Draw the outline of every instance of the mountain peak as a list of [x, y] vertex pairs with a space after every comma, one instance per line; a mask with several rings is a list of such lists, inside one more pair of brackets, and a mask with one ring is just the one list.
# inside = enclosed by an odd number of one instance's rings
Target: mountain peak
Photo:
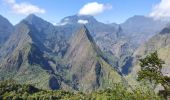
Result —
[[78, 23], [82, 21], [85, 21], [87, 23], [93, 23], [98, 21], [92, 16], [88, 15], [71, 15], [73, 16], [69, 16], [62, 19], [60, 23], [74, 24]]
[[13, 25], [7, 20], [9, 19], [7, 19], [1, 15], [0, 16], [0, 22], [3, 24], [7, 23], [11, 25], [12, 27]]
[[75, 34], [74, 38], [82, 39], [86, 39], [92, 43], [95, 43], [94, 40], [90, 34], [90, 33], [86, 26], [85, 25], [81, 25], [79, 31]]
[[[44, 25], [49, 24], [50, 24], [50, 23], [39, 17], [34, 14], [31, 14], [29, 15], [23, 20], [21, 22], [25, 21], [29, 24], [31, 25], [35, 25], [38, 26], [36, 25], [40, 26], [46, 24]], [[52, 24], [51, 23], [51, 25], [52, 25]]]
[[[66, 53], [65, 58], [67, 61], [68, 67], [70, 68], [69, 71], [72, 74], [68, 74], [73, 77], [74, 77], [72, 81], [77, 80], [77, 86], [76, 84], [74, 88], [79, 89], [83, 89], [83, 91], [87, 91], [99, 88], [99, 87], [103, 87], [105, 83], [99, 80], [111, 80], [114, 75], [113, 74], [114, 73], [118, 79], [118, 81], [116, 80], [113, 81], [116, 82], [120, 81], [121, 78], [119, 74], [110, 67], [112, 66], [108, 64], [102, 57], [101, 51], [99, 47], [97, 46], [85, 25], [82, 25], [79, 30], [76, 34], [73, 34], [74, 36], [71, 40], [69, 47]], [[108, 78], [106, 77], [104, 76], [108, 76]], [[111, 74], [112, 73], [112, 76]]]
[[29, 20], [40, 19], [40, 17], [39, 17], [34, 14], [29, 14], [25, 19], [25, 20]]
[[4, 42], [5, 44], [5, 42], [10, 36], [14, 30], [14, 28], [12, 24], [4, 17], [0, 15], [0, 47]]
[[30, 14], [26, 17], [38, 17], [34, 14]]
[[163, 29], [162, 30], [159, 34], [170, 34], [170, 25], [168, 25]]
[[145, 22], [149, 21], [149, 22], [154, 20], [152, 18], [140, 15], [136, 15], [132, 17], [131, 17], [124, 22], [125, 23], [132, 24], [130, 23], [139, 22]]
[[[79, 29], [75, 34], [74, 33], [72, 38], [71, 38], [69, 50], [67, 51], [71, 51], [66, 53], [68, 54], [65, 54], [69, 57], [67, 58], [71, 58], [68, 56], [72, 56], [73, 52], [76, 54], [77, 53], [81, 53], [84, 51], [81, 51], [86, 49], [91, 51], [92, 52], [98, 53], [97, 54], [97, 56], [100, 52], [100, 50], [94, 41], [94, 40], [90, 34], [90, 33], [86, 27], [85, 25], [82, 25]], [[87, 53], [86, 51], [83, 53]]]
[[1, 15], [0, 15], [0, 19], [6, 19]]
[[55, 28], [54, 27], [50, 22], [48, 22], [45, 20], [33, 14], [31, 14], [29, 15], [18, 24], [18, 25], [23, 24], [30, 26], [28, 27], [33, 27], [37, 29], [38, 31], [43, 30], [44, 30], [45, 32], [46, 28], [51, 27]]
[[140, 15], [135, 15], [131, 18], [146, 18], [146, 16]]
[[93, 16], [89, 15], [71, 15], [73, 16], [68, 16], [63, 19], [68, 18], [73, 18], [82, 19], [80, 18], [85, 19], [95, 19]]

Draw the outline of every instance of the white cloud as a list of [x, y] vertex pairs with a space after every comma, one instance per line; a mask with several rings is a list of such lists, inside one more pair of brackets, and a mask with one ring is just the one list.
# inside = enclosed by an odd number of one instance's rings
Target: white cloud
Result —
[[81, 24], [87, 24], [88, 22], [88, 20], [78, 20], [78, 23]]
[[65, 18], [64, 21], [69, 21], [69, 18]]
[[61, 23], [57, 23], [54, 25], [59, 26], [63, 26], [69, 24], [69, 22], [63, 22]]
[[81, 8], [79, 12], [79, 15], [96, 15], [101, 13], [105, 11], [105, 10], [109, 10], [113, 8], [112, 7], [110, 4], [104, 4], [96, 2], [90, 2], [92, 3], [88, 3]]
[[10, 7], [14, 13], [26, 15], [28, 15], [32, 13], [38, 13], [42, 14], [45, 13], [45, 10], [41, 8], [38, 7], [38, 6], [30, 4], [31, 3], [21, 2], [23, 3], [18, 3], [14, 0], [4, 0]]
[[57, 23], [53, 22], [52, 24], [55, 26], [57, 26]]
[[161, 18], [165, 19], [163, 18], [167, 19], [165, 18], [170, 18], [170, 0], [161, 0], [159, 4], [157, 4], [153, 7], [152, 11], [149, 15], [150, 17], [154, 17], [156, 19], [163, 19]]
[[68, 22], [64, 22], [59, 24], [61, 25], [59, 26], [63, 26], [68, 24]]

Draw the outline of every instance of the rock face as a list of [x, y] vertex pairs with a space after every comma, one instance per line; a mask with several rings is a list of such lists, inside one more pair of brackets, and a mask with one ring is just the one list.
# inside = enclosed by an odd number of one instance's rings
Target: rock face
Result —
[[13, 79], [21, 83], [26, 83], [33, 84], [41, 88], [59, 89], [72, 90], [81, 90], [85, 92], [96, 90], [96, 89], [109, 87], [113, 82], [121, 82], [121, 76], [103, 59], [101, 55], [102, 53], [99, 48], [95, 43], [88, 30], [85, 28], [77, 29], [80, 31], [72, 35], [72, 38], [68, 38], [65, 33], [61, 32], [61, 30], [49, 23], [38, 17], [34, 15], [30, 15], [15, 26], [15, 31], [4, 44], [4, 47], [0, 49], [1, 53], [0, 54], [2, 58], [0, 68], [0, 80], [7, 79]]
[[165, 27], [159, 34], [157, 34], [150, 39], [148, 40], [150, 41], [148, 41], [140, 47], [138, 48], [134, 54], [134, 65], [135, 65], [132, 72], [133, 73], [138, 72], [136, 71], [140, 70], [140, 66], [139, 68], [137, 61], [138, 63], [138, 59], [140, 59], [140, 58], [145, 56], [150, 53], [156, 51], [158, 52], [158, 56], [164, 61], [165, 61], [165, 65], [163, 66], [165, 66], [162, 71], [163, 71], [164, 75], [168, 75], [169, 77], [170, 73], [169, 74], [170, 70], [170, 66], [169, 68], [170, 64], [169, 60], [170, 58], [169, 54], [170, 52], [170, 27], [169, 26]]
[[142, 16], [136, 16], [138, 15], [135, 16], [128, 19], [128, 20], [121, 24], [121, 26], [126, 36], [129, 36], [127, 37], [131, 38], [132, 42], [136, 44], [137, 45], [138, 45], [142, 44], [153, 36], [161, 31], [167, 24], [168, 23], [169, 23], [168, 21], [154, 20], [153, 18]]
[[[129, 57], [132, 53], [134, 49], [134, 46], [130, 43], [129, 38], [123, 36], [123, 31], [120, 25], [116, 24], [105, 24], [96, 20], [94, 17], [90, 16], [86, 16], [72, 15], [74, 16], [69, 16], [64, 18], [57, 27], [58, 27], [65, 33], [67, 33], [67, 37], [70, 37], [71, 34], [73, 35], [80, 27], [83, 23], [78, 22], [81, 21], [85, 21], [87, 22], [83, 24], [87, 27], [88, 31], [89, 29], [90, 34], [94, 39], [94, 40], [99, 47], [105, 54], [105, 55], [109, 55], [108, 56], [114, 65], [114, 66], [118, 67], [122, 70], [124, 69], [120, 68], [125, 65], [127, 59], [128, 61]], [[69, 31], [70, 33], [68, 33]]]
[[[72, 15], [74, 16], [70, 16], [63, 18], [57, 27], [58, 27], [63, 31], [65, 32], [63, 33], [67, 33], [68, 38], [69, 36], [77, 31], [77, 29], [79, 29], [81, 25], [85, 24], [90, 33], [97, 43], [102, 50], [107, 49], [108, 51], [111, 47], [110, 43], [111, 44], [115, 43], [115, 42], [121, 34], [121, 27], [120, 29], [119, 25], [115, 24], [116, 25], [105, 24], [96, 20], [93, 16], [88, 16]], [[82, 22], [86, 22], [87, 23], [82, 23]]]
[[1, 67], [0, 65], [1, 71], [1, 79], [5, 79], [12, 78], [22, 83], [28, 83], [35, 84], [39, 87], [46, 88], [57, 89], [61, 86], [55, 86], [51, 85], [51, 80], [56, 80], [60, 81], [55, 85], [61, 84], [61, 82], [60, 77], [57, 77], [49, 78], [54, 75], [55, 77], [55, 73], [52, 67], [49, 62], [53, 62], [51, 58], [50, 60], [50, 55], [56, 55], [56, 57], [61, 57], [63, 51], [60, 49], [65, 49], [66, 45], [61, 35], [52, 24], [49, 23], [34, 15], [30, 15], [25, 19], [15, 26], [15, 30], [8, 40], [4, 45], [4, 46], [0, 51], [2, 51], [0, 55], [4, 58], [2, 59], [1, 60]]
[[[31, 14], [20, 22], [20, 23], [13, 27], [6, 19], [0, 18], [3, 23], [0, 22], [0, 38], [2, 47], [0, 49], [0, 80], [13, 79], [21, 83], [26, 83], [33, 84], [41, 88], [55, 89], [59, 89], [88, 92], [99, 89], [110, 87], [113, 83], [122, 82], [122, 73], [115, 71], [119, 69], [124, 74], [128, 74], [132, 71], [132, 73], [136, 71], [131, 70], [130, 70], [133, 65], [137, 65], [136, 63], [139, 57], [157, 49], [161, 58], [166, 61], [168, 67], [170, 64], [168, 59], [170, 58], [167, 54], [170, 51], [169, 46], [170, 41], [169, 38], [169, 34], [170, 30], [169, 26], [163, 29], [160, 33], [149, 39], [152, 36], [164, 26], [167, 22], [155, 21], [150, 18], [140, 16], [136, 16], [130, 19], [124, 23], [119, 25], [117, 24], [105, 24], [97, 21], [94, 17], [90, 16], [82, 16], [76, 15], [67, 17], [62, 20], [61, 23], [55, 26], [48, 22], [32, 14]], [[150, 36], [146, 40], [142, 40], [146, 35]], [[3, 40], [1, 37], [1, 30], [7, 35], [2, 35]], [[142, 43], [148, 40], [150, 40], [140, 47], [139, 47]], [[139, 69], [139, 67], [134, 67], [134, 70]], [[1, 27], [7, 27], [8, 31], [6, 29]]]
[[[122, 33], [124, 37], [123, 40], [127, 40], [123, 42], [125, 43], [123, 44], [117, 44], [120, 45], [122, 49], [118, 49], [119, 52], [123, 50], [123, 52], [119, 53], [119, 67], [121, 67], [122, 73], [126, 74], [126, 75], [130, 73], [133, 65], [133, 57], [134, 53], [136, 50], [153, 36], [160, 32], [169, 22], [167, 21], [158, 20], [154, 20], [153, 18], [142, 16], [135, 16], [128, 19], [128, 20], [121, 24], [120, 23], [121, 30], [122, 28]], [[118, 43], [120, 43], [121, 39], [120, 38]], [[115, 50], [119, 47], [114, 47], [117, 48], [112, 50]]]
[[14, 31], [14, 27], [13, 26], [7, 19], [0, 15], [0, 47], [3, 45], [12, 33]]
[[[135, 16], [130, 18], [126, 21], [120, 25], [116, 24], [105, 24], [98, 21], [91, 16], [86, 16], [72, 15], [74, 16], [69, 16], [64, 18], [60, 23], [58, 26], [65, 33], [67, 33], [67, 36], [71, 38], [71, 34], [75, 33], [76, 30], [79, 29], [82, 24], [85, 24], [90, 33], [99, 47], [105, 54], [109, 56], [110, 60], [117, 67], [123, 72], [121, 73], [127, 74], [130, 72], [130, 68], [132, 68], [128, 66], [132, 66], [132, 56], [134, 52], [138, 47], [149, 39], [157, 33], [163, 29], [168, 22], [158, 20], [154, 20], [153, 18], [142, 16]], [[80, 20], [84, 22], [87, 22], [85, 23], [80, 23]]]
[[142, 16], [135, 16], [129, 19], [123, 23], [119, 25], [117, 24], [106, 24], [99, 22], [96, 20], [91, 16], [80, 16], [74, 15], [76, 16], [71, 16], [67, 17], [62, 20], [62, 23], [66, 23], [67, 21], [66, 27], [71, 26], [73, 30], [76, 25], [76, 27], [79, 26], [80, 28], [80, 23], [78, 23], [79, 20], [83, 20], [89, 22], [85, 24], [87, 28], [90, 32], [94, 39], [96, 43], [105, 54], [108, 55], [114, 64], [116, 66], [123, 72], [121, 73], [128, 74], [130, 71], [130, 67], [128, 66], [132, 66], [132, 56], [135, 50], [142, 44], [147, 41], [153, 36], [164, 28], [168, 22], [159, 20], [154, 20], [153, 18]]
[[89, 31], [87, 30], [85, 26], [82, 26], [81, 28], [71, 40], [70, 45], [66, 54], [65, 57], [68, 63], [69, 71], [70, 75], [72, 78], [71, 80], [77, 84], [73, 83], [75, 89], [86, 91], [90, 91], [94, 89], [95, 90], [99, 88], [106, 87], [110, 85], [115, 82], [120, 82], [121, 80], [121, 78], [119, 74], [115, 71], [112, 68], [102, 57], [103, 55], [99, 48], [95, 43], [93, 39], [90, 35]]

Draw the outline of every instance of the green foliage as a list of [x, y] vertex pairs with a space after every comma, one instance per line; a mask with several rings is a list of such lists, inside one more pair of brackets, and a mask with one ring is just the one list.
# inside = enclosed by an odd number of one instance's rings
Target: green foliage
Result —
[[9, 81], [4, 81], [0, 82], [0, 100], [2, 99], [5, 100], [52, 100], [63, 99], [67, 98], [74, 97], [74, 94], [70, 92], [60, 90], [56, 91], [48, 90], [43, 90], [33, 87], [35, 86], [29, 85], [25, 85], [17, 84], [15, 81], [11, 80]]
[[140, 70], [138, 73], [138, 80], [140, 81], [144, 79], [149, 80], [150, 82], [155, 84], [159, 84], [159, 83], [163, 85], [164, 84], [166, 83], [165, 77], [163, 75], [161, 71], [163, 66], [162, 66], [164, 63], [165, 62], [161, 60], [158, 56], [157, 52], [153, 52], [155, 53], [152, 53], [144, 58], [145, 59], [140, 59], [141, 72]]
[[138, 72], [138, 81], [145, 80], [147, 80], [153, 84], [154, 84], [154, 88], [155, 88], [157, 84], [161, 84], [164, 88], [166, 92], [169, 92], [170, 90], [170, 77], [166, 76], [165, 77], [161, 71], [164, 63], [165, 62], [161, 60], [158, 56], [157, 52], [154, 52], [147, 56], [143, 59], [140, 60], [141, 71]]
[[30, 85], [22, 85], [18, 84], [14, 81], [2, 81], [4, 82], [0, 82], [0, 100], [2, 99], [3, 100], [56, 100], [60, 99], [65, 100], [102, 100], [160, 100], [162, 99], [158, 96], [152, 91], [140, 89], [139, 88], [137, 89], [133, 92], [128, 90], [127, 88], [120, 84], [114, 84], [112, 88], [110, 88], [103, 90], [98, 91], [90, 93], [91, 94], [85, 94], [81, 92], [75, 93], [59, 90], [55, 91], [49, 90], [42, 90], [34, 87]]
[[127, 88], [121, 84], [114, 84], [112, 88], [103, 90], [97, 92], [91, 93], [89, 97], [94, 99], [97, 100], [161, 100], [161, 97], [157, 96], [154, 92], [154, 91], [149, 90], [145, 89], [146, 90], [139, 88], [135, 88], [137, 89], [133, 91], [133, 92], [129, 90], [127, 89], [129, 88]]
[[153, 52], [155, 53], [152, 53], [149, 55], [145, 57], [147, 58], [141, 59], [140, 60], [141, 71], [138, 72], [138, 79], [139, 81], [145, 79], [149, 80], [151, 83], [160, 84], [158, 83], [163, 83], [164, 81], [163, 75], [161, 71], [162, 67], [162, 63], [163, 65], [164, 63], [160, 58], [159, 60], [157, 52]]

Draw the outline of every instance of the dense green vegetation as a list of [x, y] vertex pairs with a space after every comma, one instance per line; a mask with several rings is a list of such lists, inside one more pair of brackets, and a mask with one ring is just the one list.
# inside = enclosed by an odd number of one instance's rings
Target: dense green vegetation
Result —
[[166, 76], [163, 75], [162, 71], [163, 65], [165, 62], [161, 59], [158, 57], [157, 51], [155, 52], [154, 52], [147, 56], [143, 59], [140, 59], [141, 72], [140, 70], [138, 73], [138, 80], [141, 81], [141, 80], [148, 81], [153, 85], [153, 89], [155, 89], [158, 84], [161, 84], [164, 88], [164, 96], [170, 95], [170, 77]]
[[[56, 100], [60, 99], [65, 100], [111, 100], [162, 100], [168, 96], [170, 86], [169, 85], [169, 77], [163, 75], [161, 72], [164, 62], [159, 58], [157, 52], [154, 52], [144, 58], [140, 60], [141, 71], [138, 72], [138, 81], [142, 81], [140, 87], [130, 88], [129, 88], [122, 84], [118, 83], [114, 84], [110, 87], [106, 89], [90, 92], [92, 93], [85, 93], [78, 91], [80, 92], [75, 91], [73, 92], [61, 90], [48, 90], [36, 88], [35, 86], [27, 84], [18, 84], [16, 81], [12, 80], [1, 81], [0, 84], [0, 100], [49, 100]], [[154, 88], [157, 84], [161, 84], [165, 89], [164, 91], [159, 91], [159, 95], [153, 91], [153, 87], [149, 87], [151, 86], [142, 83], [146, 81], [151, 83], [148, 84], [153, 84]]]
[[162, 72], [161, 72], [164, 62], [163, 60], [162, 62], [162, 60], [158, 58], [158, 56], [157, 52], [153, 52], [155, 53], [152, 53], [145, 58], [140, 60], [141, 71], [138, 72], [138, 79], [139, 81], [144, 79], [148, 80], [153, 84], [156, 86], [156, 85], [160, 83], [166, 90], [168, 90], [170, 86], [167, 85], [170, 85], [166, 79], [167, 79], [167, 76], [164, 76]]
[[55, 100], [59, 99], [70, 100], [108, 100], [160, 100], [162, 99], [158, 96], [152, 91], [145, 88], [146, 89], [139, 89], [139, 88], [132, 91], [120, 84], [114, 84], [112, 88], [110, 88], [103, 90], [98, 91], [87, 94], [86, 94], [79, 92], [76, 93], [59, 90], [55, 91], [49, 90], [45, 90], [39, 89], [31, 85], [24, 85], [18, 84], [14, 81], [4, 81], [0, 82], [0, 99], [7, 100]]

